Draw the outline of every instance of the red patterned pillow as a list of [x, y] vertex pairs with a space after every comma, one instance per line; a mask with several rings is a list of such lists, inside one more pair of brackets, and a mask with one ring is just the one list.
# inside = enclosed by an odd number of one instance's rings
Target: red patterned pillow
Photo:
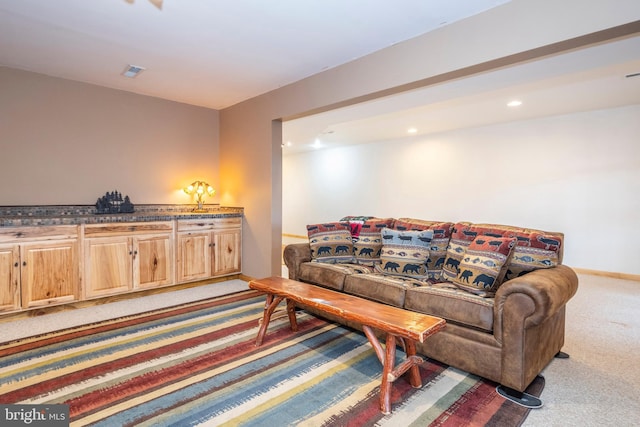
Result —
[[354, 262], [353, 245], [349, 223], [341, 222], [322, 223], [321, 224], [307, 225], [308, 234], [311, 251], [312, 260], [317, 262], [332, 263], [349, 263]]
[[534, 270], [544, 268], [550, 268], [556, 266], [560, 263], [560, 252], [563, 242], [563, 236], [560, 234], [550, 234], [537, 232], [533, 232], [525, 235], [516, 235], [517, 241], [517, 245], [514, 250], [513, 256], [508, 265], [505, 280], [509, 280]]
[[391, 217], [387, 219], [372, 219], [365, 221], [360, 226], [358, 236], [354, 238], [354, 255], [358, 264], [373, 266], [381, 262], [380, 257], [382, 246], [381, 230], [384, 228], [390, 228], [394, 221]]
[[506, 267], [516, 245], [516, 237], [498, 237], [479, 235], [469, 244], [461, 258], [458, 268], [458, 273], [452, 281], [459, 288], [482, 296], [493, 297], [498, 288], [502, 284], [506, 271]]

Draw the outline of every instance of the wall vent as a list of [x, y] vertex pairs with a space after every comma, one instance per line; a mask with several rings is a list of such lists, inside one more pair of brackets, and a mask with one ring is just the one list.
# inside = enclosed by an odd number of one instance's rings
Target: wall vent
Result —
[[123, 72], [122, 75], [129, 78], [133, 78], [146, 69], [146, 68], [134, 65], [128, 65]]

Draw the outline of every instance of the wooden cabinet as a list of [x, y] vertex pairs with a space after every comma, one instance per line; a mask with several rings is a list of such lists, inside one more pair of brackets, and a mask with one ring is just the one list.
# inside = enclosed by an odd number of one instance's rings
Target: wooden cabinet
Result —
[[204, 220], [178, 220], [177, 225], [177, 279], [180, 283], [239, 273], [241, 272], [241, 240], [242, 218], [215, 218]]
[[79, 290], [78, 226], [56, 226], [54, 227], [22, 227], [0, 229], [0, 310], [4, 311], [38, 307], [78, 300]]
[[218, 276], [231, 274], [241, 272], [241, 229], [230, 229], [228, 230], [222, 230], [214, 232], [213, 237], [213, 276]]
[[20, 280], [19, 245], [10, 244], [8, 245], [0, 245], [0, 312], [16, 310], [21, 307], [20, 298]]
[[241, 273], [242, 217], [223, 217], [221, 218], [177, 220], [126, 223], [109, 223], [73, 225], [0, 227], [0, 313], [16, 311], [170, 285]]
[[152, 222], [148, 223], [108, 224], [85, 225], [84, 236], [85, 298], [102, 296], [134, 290], [173, 284], [173, 222]]

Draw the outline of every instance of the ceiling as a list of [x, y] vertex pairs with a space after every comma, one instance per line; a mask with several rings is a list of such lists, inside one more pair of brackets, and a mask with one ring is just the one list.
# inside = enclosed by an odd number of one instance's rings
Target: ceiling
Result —
[[[286, 155], [326, 148], [379, 141], [404, 140], [454, 130], [546, 116], [640, 104], [640, 37], [636, 36], [573, 51], [442, 84], [436, 85], [283, 123], [283, 154]], [[523, 103], [517, 107], [508, 107], [506, 103], [517, 99]], [[409, 135], [408, 128], [413, 128], [417, 131]], [[637, 73], [635, 77], [625, 77]]]
[[[0, 0], [0, 65], [216, 109], [221, 109], [451, 23], [508, 2], [509, 0], [350, 0], [276, 0]], [[122, 73], [129, 64], [147, 69], [133, 79], [125, 78]]]

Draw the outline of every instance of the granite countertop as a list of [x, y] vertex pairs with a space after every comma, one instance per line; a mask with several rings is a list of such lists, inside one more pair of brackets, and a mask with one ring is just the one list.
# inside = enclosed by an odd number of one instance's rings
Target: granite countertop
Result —
[[221, 207], [217, 205], [205, 205], [206, 212], [193, 212], [194, 205], [136, 205], [134, 213], [119, 213], [97, 214], [95, 206], [88, 205], [60, 206], [0, 206], [0, 227], [27, 226], [74, 225], [87, 224], [134, 222], [167, 221], [178, 219], [195, 219], [239, 217], [243, 216], [243, 208], [235, 207]]

